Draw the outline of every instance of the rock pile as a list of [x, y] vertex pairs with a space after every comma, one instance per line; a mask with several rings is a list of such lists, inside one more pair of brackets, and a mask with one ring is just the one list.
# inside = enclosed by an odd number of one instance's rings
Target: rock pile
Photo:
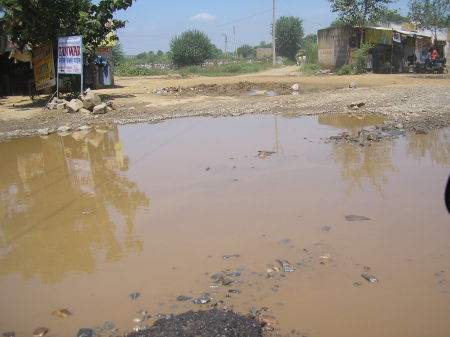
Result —
[[77, 99], [73, 99], [69, 101], [64, 99], [60, 99], [55, 97], [51, 102], [47, 104], [47, 109], [52, 110], [59, 110], [68, 113], [75, 113], [79, 112], [85, 114], [104, 114], [115, 109], [112, 102], [103, 102], [100, 96], [93, 92], [89, 90], [83, 95], [79, 95], [81, 96]]

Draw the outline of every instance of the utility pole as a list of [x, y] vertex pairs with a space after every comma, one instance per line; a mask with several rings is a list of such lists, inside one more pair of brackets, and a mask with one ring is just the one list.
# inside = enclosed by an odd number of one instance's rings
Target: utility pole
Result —
[[275, 4], [276, 0], [273, 0], [273, 13], [272, 32], [272, 50], [273, 64], [274, 68], [276, 64], [276, 44], [275, 40], [276, 28], [276, 24], [275, 19], [276, 21], [276, 17], [275, 8], [276, 10]]
[[236, 39], [236, 33], [235, 26], [233, 26], [234, 43], [234, 54], [237, 55]]
[[227, 50], [228, 38], [226, 34], [223, 34], [223, 35], [225, 39], [225, 47], [224, 51], [225, 55], [227, 54]]

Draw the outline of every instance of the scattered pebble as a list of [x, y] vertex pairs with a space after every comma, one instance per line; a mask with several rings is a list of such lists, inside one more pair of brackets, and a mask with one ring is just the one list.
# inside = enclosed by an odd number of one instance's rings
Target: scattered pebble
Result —
[[[40, 327], [38, 328], [33, 331], [33, 336], [36, 337], [40, 337], [44, 336], [48, 333], [49, 329], [45, 327]], [[80, 337], [79, 335], [78, 337]]]
[[128, 296], [132, 299], [130, 300], [135, 300], [139, 298], [140, 297], [140, 293], [139, 292], [136, 292], [132, 293]]

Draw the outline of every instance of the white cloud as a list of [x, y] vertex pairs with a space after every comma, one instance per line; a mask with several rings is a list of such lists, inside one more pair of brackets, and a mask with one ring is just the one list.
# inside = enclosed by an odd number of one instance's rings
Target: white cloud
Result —
[[216, 18], [217, 17], [213, 15], [208, 13], [199, 13], [190, 18], [191, 21], [214, 21]]

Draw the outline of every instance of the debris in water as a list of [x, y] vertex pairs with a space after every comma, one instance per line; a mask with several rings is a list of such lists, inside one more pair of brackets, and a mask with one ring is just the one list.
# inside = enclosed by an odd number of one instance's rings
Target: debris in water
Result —
[[353, 285], [354, 287], [358, 287], [362, 286], [362, 283], [358, 282], [354, 282]]
[[323, 226], [322, 225], [321, 230], [327, 232], [331, 230], [331, 227], [329, 226]]
[[271, 151], [258, 151], [258, 153], [257, 157], [261, 159], [265, 159], [265, 158], [270, 156], [276, 153], [277, 152]]
[[15, 332], [7, 332], [3, 333], [3, 336], [6, 337], [15, 337]]
[[135, 323], [140, 323], [144, 320], [141, 318], [134, 318], [132, 321]]
[[212, 300], [209, 298], [203, 297], [205, 298], [198, 298], [193, 300], [193, 303], [196, 304], [205, 304], [210, 302]]
[[353, 215], [349, 215], [345, 216], [345, 218], [347, 221], [366, 221], [371, 220], [371, 219], [365, 216]]
[[112, 330], [116, 327], [115, 326], [112, 322], [108, 321], [104, 323], [102, 327], [103, 330]]
[[372, 283], [379, 283], [379, 280], [374, 276], [371, 274], [365, 273], [360, 275], [362, 276], [362, 277], [368, 281]]
[[192, 299], [191, 297], [180, 295], [182, 296], [178, 296], [176, 300], [181, 302], [186, 301], [188, 301]]
[[286, 238], [281, 240], [277, 243], [280, 244], [286, 245], [292, 242], [291, 241], [289, 238], [288, 238]]
[[235, 281], [228, 279], [222, 279], [222, 285], [226, 286], [230, 285]]
[[128, 296], [133, 300], [135, 300], [140, 297], [140, 293], [138, 292], [134, 292], [136, 293], [132, 293]]
[[33, 332], [33, 336], [36, 337], [40, 337], [44, 336], [48, 333], [49, 329], [45, 327], [40, 327], [36, 329]]
[[232, 254], [230, 255], [226, 255], [222, 256], [223, 259], [238, 258], [240, 257], [240, 254]]
[[234, 272], [236, 273], [232, 273], [226, 274], [226, 276], [231, 277], [237, 277], [241, 276], [241, 273], [239, 272]]
[[295, 270], [294, 266], [290, 264], [287, 260], [276, 260], [276, 262], [278, 262], [282, 268], [283, 271], [286, 272], [294, 272]]
[[231, 293], [235, 294], [239, 294], [242, 292], [240, 290], [236, 289], [229, 289], [228, 292]]
[[265, 314], [260, 316], [260, 320], [262, 324], [263, 327], [273, 328], [274, 326], [278, 324], [278, 323], [277, 319], [273, 316], [271, 315]]
[[215, 274], [211, 276], [211, 278], [215, 283], [219, 283], [220, 282], [224, 279], [224, 275], [222, 274]]
[[61, 310], [57, 310], [53, 312], [52, 311], [52, 316], [62, 318], [67, 318], [71, 316], [72, 315], [70, 311], [66, 309], [59, 309]]
[[93, 213], [93, 211], [84, 211], [80, 213], [83, 215], [89, 215]]
[[210, 169], [210, 167], [208, 167], [204, 170], [207, 171], [211, 170]]
[[143, 316], [144, 316], [148, 315], [148, 311], [146, 310], [141, 310], [137, 312], [139, 314]]
[[94, 337], [96, 335], [94, 331], [91, 329], [87, 328], [83, 328], [81, 329], [80, 329], [77, 335], [77, 337]]
[[323, 255], [321, 256], [320, 257], [320, 264], [324, 264], [323, 265], [328, 263], [330, 261], [330, 257], [327, 255]]

